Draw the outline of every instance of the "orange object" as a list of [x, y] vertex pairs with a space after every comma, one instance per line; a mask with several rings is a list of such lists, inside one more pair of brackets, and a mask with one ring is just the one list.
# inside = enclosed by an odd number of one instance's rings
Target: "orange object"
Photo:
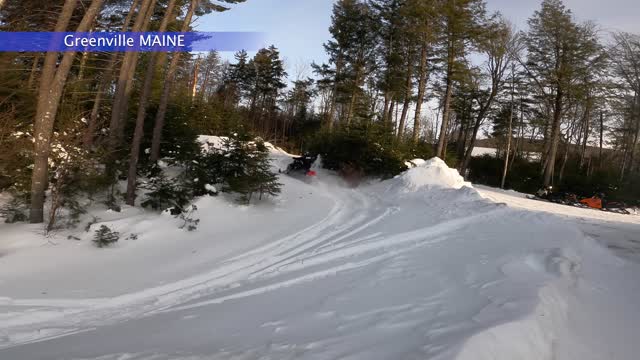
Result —
[[596, 197], [591, 197], [593, 198], [587, 198], [580, 201], [580, 203], [584, 204], [590, 207], [591, 208], [598, 209], [602, 209], [602, 201], [600, 198]]

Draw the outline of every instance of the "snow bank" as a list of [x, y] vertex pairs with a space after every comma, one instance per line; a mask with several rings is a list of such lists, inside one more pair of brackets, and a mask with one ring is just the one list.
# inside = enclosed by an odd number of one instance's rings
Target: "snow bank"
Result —
[[527, 360], [552, 359], [558, 358], [556, 340], [566, 338], [568, 315], [566, 294], [556, 286], [549, 285], [542, 288], [539, 293], [540, 301], [531, 314], [521, 319], [503, 324], [484, 330], [473, 336], [464, 344], [455, 360], [510, 360], [514, 359]]
[[405, 162], [405, 164], [409, 169], [422, 165], [426, 162], [426, 160], [419, 158], [418, 158]]
[[464, 181], [463, 177], [459, 174], [457, 170], [449, 168], [444, 161], [436, 157], [426, 161], [419, 161], [413, 160], [412, 163], [417, 164], [417, 166], [396, 177], [407, 191], [414, 191], [423, 188], [430, 188], [434, 187], [450, 189], [459, 189], [466, 186], [472, 187], [470, 183]]

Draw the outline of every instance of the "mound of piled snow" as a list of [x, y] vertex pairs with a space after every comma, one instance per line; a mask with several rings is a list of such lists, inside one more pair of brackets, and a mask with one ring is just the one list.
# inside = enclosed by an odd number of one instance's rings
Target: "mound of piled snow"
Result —
[[419, 158], [418, 158], [405, 162], [405, 164], [407, 167], [408, 168], [413, 168], [422, 165], [426, 162], [426, 160]]
[[466, 186], [473, 187], [470, 183], [464, 181], [463, 177], [459, 174], [457, 170], [449, 168], [444, 161], [436, 157], [422, 162], [414, 160], [411, 162], [418, 165], [410, 169], [397, 177], [401, 182], [404, 188], [409, 191], [414, 191], [425, 187], [429, 188], [433, 187], [459, 189]]

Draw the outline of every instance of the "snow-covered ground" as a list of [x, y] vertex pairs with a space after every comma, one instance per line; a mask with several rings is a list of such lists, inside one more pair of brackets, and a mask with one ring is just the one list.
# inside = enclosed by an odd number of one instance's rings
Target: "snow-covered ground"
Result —
[[579, 228], [588, 236], [596, 240], [613, 251], [620, 256], [631, 260], [640, 263], [640, 216], [635, 209], [630, 209], [633, 215], [626, 215], [592, 209], [587, 209], [569, 206], [548, 202], [528, 199], [527, 195], [510, 190], [504, 190], [477, 185], [474, 187], [480, 192], [482, 196], [495, 202], [507, 204], [511, 207], [554, 214], [563, 218]]
[[[497, 156], [497, 149], [495, 148], [479, 147], [474, 147], [472, 154], [473, 157], [476, 157], [488, 155], [493, 157]], [[536, 152], [524, 152], [524, 156], [530, 161], [539, 161], [541, 154], [542, 153]]]
[[472, 156], [476, 157], [485, 155], [496, 156], [497, 149], [493, 148], [478, 147], [474, 147], [473, 151], [472, 152]]
[[[114, 248], [98, 249], [90, 244], [91, 233], [76, 230], [77, 240], [66, 240], [66, 233], [43, 240], [38, 226], [0, 224], [0, 359], [376, 359], [638, 359], [640, 323], [640, 263], [634, 263], [640, 218], [566, 207], [529, 200], [516, 193], [472, 187], [437, 158], [423, 163], [394, 179], [349, 189], [331, 174], [321, 171], [313, 184], [282, 176], [283, 196], [252, 207], [234, 205], [217, 196], [198, 199], [200, 226], [194, 233], [178, 229], [179, 220], [129, 208], [118, 214], [103, 212], [94, 214], [124, 235], [136, 233], [138, 240], [122, 240]], [[277, 167], [287, 163], [287, 155], [274, 149]], [[617, 257], [607, 246], [630, 258]]]

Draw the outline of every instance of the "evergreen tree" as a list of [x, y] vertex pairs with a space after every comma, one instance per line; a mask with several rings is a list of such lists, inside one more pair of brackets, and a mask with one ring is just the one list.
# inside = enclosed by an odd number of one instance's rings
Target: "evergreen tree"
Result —
[[485, 2], [481, 0], [443, 0], [440, 9], [440, 21], [442, 29], [438, 43], [438, 50], [442, 57], [443, 67], [444, 86], [442, 118], [440, 134], [437, 147], [437, 156], [444, 159], [446, 154], [447, 140], [449, 126], [451, 102], [455, 84], [465, 67], [466, 57], [472, 46], [476, 45], [482, 30], [485, 13]]
[[119, 233], [110, 229], [107, 225], [102, 225], [99, 229], [95, 231], [95, 233], [93, 241], [96, 246], [100, 248], [107, 247], [113, 244], [119, 240]]
[[586, 66], [585, 57], [581, 52], [581, 46], [589, 46], [594, 39], [584, 31], [584, 28], [574, 22], [571, 11], [567, 9], [560, 0], [544, 0], [541, 7], [529, 20], [529, 31], [525, 39], [528, 57], [525, 68], [532, 81], [536, 84], [536, 88], [549, 110], [550, 117], [546, 126], [543, 170], [544, 178], [544, 185], [552, 185], [558, 148], [561, 137], [561, 128], [563, 117], [567, 109], [567, 100], [581, 68]]
[[277, 195], [280, 191], [281, 184], [277, 183], [277, 175], [272, 172], [270, 162], [268, 149], [261, 140], [255, 141], [250, 141], [250, 137], [239, 128], [238, 132], [233, 133], [229, 138], [225, 139], [222, 151], [223, 155], [226, 159], [223, 172], [223, 186], [222, 191], [235, 193], [239, 195], [239, 202], [249, 204], [254, 194], [258, 193], [261, 200], [264, 195]]

